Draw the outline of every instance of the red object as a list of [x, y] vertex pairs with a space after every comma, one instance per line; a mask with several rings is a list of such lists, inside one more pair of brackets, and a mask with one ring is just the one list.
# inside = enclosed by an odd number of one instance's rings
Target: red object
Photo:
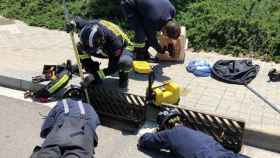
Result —
[[48, 98], [39, 98], [39, 101], [42, 103], [47, 103], [48, 102]]

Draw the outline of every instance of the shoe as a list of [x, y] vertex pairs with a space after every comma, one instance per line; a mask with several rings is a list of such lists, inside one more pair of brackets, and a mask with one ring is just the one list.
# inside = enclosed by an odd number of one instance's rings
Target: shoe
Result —
[[271, 69], [273, 70], [270, 70], [268, 74], [270, 81], [274, 82], [279, 81], [280, 81], [280, 72], [279, 72], [275, 69]]

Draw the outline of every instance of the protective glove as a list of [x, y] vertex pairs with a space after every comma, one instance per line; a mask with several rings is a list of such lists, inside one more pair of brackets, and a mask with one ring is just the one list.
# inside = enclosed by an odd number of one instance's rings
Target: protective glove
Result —
[[168, 51], [168, 50], [167, 46], [165, 46], [161, 47], [161, 48], [158, 52], [158, 53], [163, 54], [166, 52], [164, 51]]
[[85, 88], [88, 88], [90, 84], [94, 83], [95, 79], [94, 75], [90, 74], [87, 74], [89, 75], [85, 77], [84, 81], [80, 82], [81, 86]]
[[169, 52], [169, 56], [173, 58], [174, 58], [176, 54], [175, 55], [176, 51], [175, 53], [175, 48], [173, 44], [168, 44], [167, 51]]
[[69, 33], [73, 31], [74, 33], [76, 25], [76, 24], [74, 20], [70, 21], [72, 22], [67, 22], [64, 27], [64, 30], [68, 33]]

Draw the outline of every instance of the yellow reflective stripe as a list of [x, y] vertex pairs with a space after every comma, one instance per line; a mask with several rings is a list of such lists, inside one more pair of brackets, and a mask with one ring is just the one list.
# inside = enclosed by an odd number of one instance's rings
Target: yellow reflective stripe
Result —
[[129, 38], [128, 35], [123, 32], [120, 27], [113, 23], [105, 20], [100, 20], [100, 24], [101, 24], [105, 26], [109, 29], [117, 36], [121, 36], [128, 44], [129, 45], [133, 45], [133, 44]]
[[134, 70], [132, 69], [134, 68], [131, 68], [128, 70], [123, 71], [123, 72], [128, 73]]
[[90, 55], [86, 54], [81, 54], [83, 55], [79, 55], [80, 60], [91, 58]]
[[97, 71], [98, 74], [101, 79], [104, 79], [106, 77], [103, 71], [104, 70], [101, 70]]
[[135, 49], [134, 48], [133, 46], [127, 46], [126, 49], [127, 50], [131, 52]]
[[145, 47], [145, 43], [133, 43], [133, 46], [138, 48], [142, 48]]
[[68, 81], [70, 77], [66, 74], [64, 75], [63, 76], [61, 79], [60, 78], [58, 82], [53, 85], [49, 90], [48, 88], [48, 92], [51, 94], [53, 93], [57, 90], [65, 83]]

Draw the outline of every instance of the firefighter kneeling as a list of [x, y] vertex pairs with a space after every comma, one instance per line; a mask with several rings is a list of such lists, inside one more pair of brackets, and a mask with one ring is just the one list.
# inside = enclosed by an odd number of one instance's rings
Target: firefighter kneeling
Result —
[[[102, 20], [93, 20], [89, 21], [85, 20], [80, 17], [74, 17], [73, 24], [79, 34], [80, 41], [77, 46], [79, 53], [80, 59], [83, 67], [86, 71], [94, 76], [94, 83], [99, 85], [106, 76], [111, 75], [119, 71], [119, 88], [126, 88], [128, 85], [128, 74], [132, 68], [133, 55], [130, 51], [133, 49], [133, 45], [125, 33], [116, 25], [108, 21]], [[108, 68], [103, 69], [99, 70], [99, 63], [92, 60], [91, 56], [102, 58], [109, 58]], [[71, 26], [65, 27], [69, 31], [69, 28], [74, 28]]]

